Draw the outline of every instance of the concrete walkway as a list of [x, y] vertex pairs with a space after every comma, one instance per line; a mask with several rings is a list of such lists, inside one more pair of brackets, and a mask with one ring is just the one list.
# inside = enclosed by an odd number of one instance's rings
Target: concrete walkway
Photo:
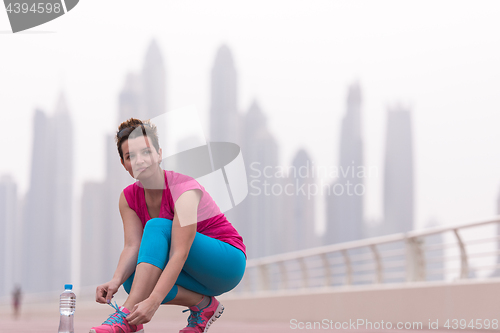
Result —
[[[219, 321], [215, 322], [210, 329], [210, 333], [232, 333], [236, 332], [240, 333], [251, 333], [292, 332], [284, 323], [247, 323], [225, 322], [222, 316]], [[58, 321], [46, 318], [38, 318], [36, 319], [24, 319], [16, 321], [10, 319], [2, 320], [0, 332], [11, 333], [56, 333], [58, 328]], [[178, 333], [180, 329], [186, 326], [186, 322], [172, 321], [155, 318], [152, 322], [145, 325], [145, 332], [150, 333]], [[75, 318], [75, 333], [87, 333], [91, 327], [99, 324], [107, 318], [97, 318], [93, 320], [90, 318], [83, 319]]]
[[[59, 323], [58, 304], [49, 304], [51, 305], [24, 306], [20, 316], [17, 320], [13, 318], [12, 312], [10, 308], [6, 306], [0, 307], [0, 333], [57, 333]], [[259, 332], [266, 333], [292, 332], [287, 323], [245, 322], [236, 322], [228, 320], [224, 320], [224, 313], [210, 328], [210, 333], [255, 333]], [[182, 313], [183, 307], [170, 307], [164, 306], [159, 309], [151, 322], [145, 325], [145, 332], [150, 333], [177, 333], [187, 325], [188, 312]], [[91, 327], [99, 325], [108, 318], [108, 316], [115, 311], [111, 307], [94, 303], [77, 306], [74, 319], [75, 333], [87, 333]]]
[[[59, 321], [58, 303], [31, 305], [23, 305], [21, 316], [14, 320], [11, 308], [7, 305], [0, 306], [0, 333], [57, 333]], [[221, 317], [210, 328], [209, 333], [274, 333], [351, 331], [353, 333], [379, 333], [383, 332], [400, 333], [411, 331], [425, 333], [440, 333], [457, 330], [430, 330], [426, 329], [416, 330], [394, 330], [381, 329], [375, 330], [357, 329], [346, 330], [338, 329], [292, 329], [289, 321], [259, 322], [254, 321], [248, 322], [234, 320], [235, 314], [231, 312], [231, 308], [227, 307]], [[183, 307], [175, 306], [162, 306], [157, 312], [151, 322], [145, 325], [145, 333], [178, 333], [187, 323], [188, 312], [182, 313]], [[94, 302], [80, 302], [77, 306], [74, 319], [75, 333], [87, 333], [91, 327], [101, 324], [114, 310], [110, 306], [98, 304]], [[462, 333], [479, 332], [485, 333], [494, 331], [482, 330], [458, 330]]]

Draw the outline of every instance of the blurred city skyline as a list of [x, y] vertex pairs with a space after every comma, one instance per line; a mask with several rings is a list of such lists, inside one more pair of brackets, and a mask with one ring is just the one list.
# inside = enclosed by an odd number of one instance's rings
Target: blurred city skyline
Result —
[[[125, 183], [134, 181], [120, 167], [112, 136], [121, 121], [130, 116], [147, 118], [193, 104], [197, 107], [207, 140], [226, 140], [240, 143], [249, 174], [249, 161], [263, 161], [262, 167], [299, 167], [311, 162], [315, 167], [344, 168], [352, 160], [374, 171], [360, 183], [367, 188], [364, 197], [329, 201], [317, 194], [309, 200], [299, 196], [281, 199], [265, 196], [250, 197], [227, 215], [244, 237], [249, 249], [249, 258], [382, 234], [441, 224], [456, 224], [474, 221], [496, 214], [500, 187], [500, 157], [496, 156], [495, 142], [499, 142], [500, 76], [498, 37], [500, 5], [480, 7], [458, 2], [444, 2], [427, 7], [420, 3], [379, 2], [317, 3], [305, 7], [298, 2], [241, 4], [220, 1], [209, 4], [156, 3], [164, 12], [131, 7], [121, 3], [123, 13], [148, 16], [148, 25], [137, 26], [118, 18], [111, 27], [97, 10], [91, 27], [84, 13], [98, 5], [86, 3], [87, 9], [73, 13], [42, 27], [51, 33], [0, 34], [10, 52], [0, 52], [0, 110], [7, 125], [0, 133], [4, 157], [0, 166], [2, 191], [9, 201], [14, 192], [19, 201], [14, 205], [24, 208], [29, 200], [60, 214], [52, 224], [57, 230], [46, 235], [62, 241], [65, 216], [71, 215], [73, 242], [82, 243], [82, 253], [73, 253], [73, 258], [87, 255], [87, 265], [101, 267], [96, 274], [90, 274], [85, 262], [73, 261], [71, 277], [86, 286], [104, 280], [114, 269], [122, 232], [111, 228], [119, 222], [115, 198]], [[49, 180], [50, 164], [71, 161], [73, 208], [63, 213], [60, 204], [37, 202], [45, 187], [29, 188], [36, 166]], [[66, 146], [54, 154], [33, 149], [35, 118], [58, 119], [61, 108], [71, 120], [72, 151]], [[24, 279], [27, 290], [54, 288], [69, 272], [61, 268], [69, 256], [56, 252], [65, 245], [54, 243], [30, 258], [33, 267], [9, 274], [5, 286], [27, 272], [42, 270], [46, 250], [62, 257], [52, 263], [59, 280], [51, 279], [48, 271], [34, 282]], [[24, 212], [24, 231], [22, 235], [6, 224], [4, 238], [16, 234], [5, 244], [5, 268], [14, 265], [12, 253], [30, 253], [20, 240], [33, 245], [47, 229], [36, 229], [36, 218]], [[96, 236], [106, 221], [105, 234], [112, 233], [106, 258]], [[327, 177], [299, 180], [305, 184], [332, 184], [350, 177]], [[340, 232], [332, 226], [340, 220], [351, 221], [349, 230]], [[10, 220], [16, 208], [6, 202], [2, 209]], [[150, 113], [140, 113], [136, 107], [141, 99]], [[272, 181], [284, 187], [294, 179], [286, 178]], [[115, 10], [110, 3], [100, 4], [99, 10]], [[53, 190], [59, 196], [68, 199], [67, 193]], [[86, 30], [75, 29], [73, 24], [83, 24]], [[93, 38], [97, 32], [110, 37]], [[0, 15], [0, 31], [5, 22]], [[388, 164], [400, 172], [389, 171]], [[53, 177], [60, 184], [62, 177]]]
[[[382, 224], [367, 229], [363, 219], [364, 183], [371, 171], [363, 171], [363, 137], [360, 125], [363, 117], [361, 89], [357, 81], [349, 86], [340, 142], [341, 162], [337, 176], [327, 167], [328, 175], [335, 178], [335, 184], [325, 184], [318, 167], [313, 164], [306, 150], [299, 150], [290, 166], [279, 167], [278, 158], [281, 150], [267, 124], [267, 117], [256, 101], [245, 114], [236, 113], [238, 77], [232, 52], [228, 46], [222, 45], [218, 49], [211, 75], [210, 137], [215, 141], [235, 142], [241, 145], [251, 189], [245, 201], [225, 214], [238, 230], [246, 243], [248, 258], [254, 258], [380, 235], [413, 230], [413, 160], [412, 129], [410, 111], [400, 107], [389, 110], [385, 183], [385, 218]], [[120, 220], [116, 207], [116, 199], [121, 191], [133, 181], [123, 170], [117, 160], [113, 132], [102, 138], [106, 147], [106, 176], [103, 182], [85, 181], [82, 197], [72, 199], [74, 138], [73, 125], [63, 93], [59, 100], [56, 112], [51, 118], [37, 108], [34, 119], [34, 137], [29, 193], [17, 199], [17, 186], [10, 179], [2, 178], [0, 185], [0, 201], [15, 202], [1, 209], [0, 226], [6, 239], [15, 239], [14, 244], [6, 244], [0, 258], [6, 258], [5, 272], [7, 286], [13, 281], [22, 282], [29, 292], [54, 289], [70, 277], [83, 286], [98, 284], [112, 276], [123, 243]], [[123, 87], [118, 96], [119, 106], [116, 119], [118, 123], [132, 117], [152, 120], [159, 128], [160, 142], [172, 141], [163, 146], [164, 156], [172, 155], [172, 145], [183, 145], [190, 137], [167, 135], [170, 130], [177, 127], [175, 123], [159, 123], [157, 119], [166, 111], [166, 97], [164, 57], [156, 41], [152, 40], [149, 44], [141, 71], [125, 73]], [[316, 217], [321, 214], [315, 203], [326, 200], [327, 214], [327, 232], [322, 238], [315, 232]], [[40, 251], [29, 251], [28, 245]], [[46, 265], [52, 265], [50, 270], [45, 269]]]
[[[345, 98], [349, 84], [358, 80], [363, 92], [363, 135], [365, 143], [365, 162], [380, 169], [379, 178], [368, 180], [365, 220], [379, 220], [382, 216], [382, 178], [386, 116], [387, 108], [400, 102], [411, 109], [415, 127], [415, 224], [422, 228], [430, 219], [445, 224], [465, 222], [494, 214], [500, 179], [500, 159], [491, 154], [500, 135], [495, 127], [500, 102], [497, 97], [499, 69], [495, 61], [500, 57], [497, 40], [499, 5], [495, 3], [442, 2], [432, 5], [419, 2], [318, 2], [305, 7], [299, 2], [237, 4], [221, 1], [210, 3], [161, 3], [156, 11], [120, 3], [124, 19], [116, 18], [111, 27], [104, 16], [106, 11], [115, 10], [115, 3], [85, 4], [86, 8], [44, 25], [40, 30], [57, 32], [44, 34], [1, 35], [7, 52], [1, 53], [0, 108], [5, 121], [30, 130], [35, 106], [52, 114], [61, 91], [65, 92], [69, 110], [75, 122], [75, 192], [80, 195], [84, 180], [103, 180], [105, 152], [99, 140], [116, 128], [117, 96], [123, 81], [123, 73], [139, 68], [147, 45], [152, 38], [156, 39], [165, 56], [168, 111], [196, 103], [208, 134], [209, 73], [217, 48], [222, 44], [228, 45], [233, 53], [240, 83], [238, 109], [243, 112], [256, 99], [268, 118], [268, 123], [280, 147], [279, 164], [289, 165], [299, 149], [304, 148], [317, 165], [338, 165], [339, 151], [340, 123], [345, 107]], [[4, 147], [6, 155], [15, 159], [0, 165], [0, 174], [11, 174], [19, 186], [19, 193], [25, 193], [28, 185], [32, 133], [8, 128], [0, 133], [1, 142], [17, 142]], [[0, 14], [0, 29], [7, 30], [8, 22], [5, 14]], [[93, 26], [88, 26], [88, 10], [93, 12]], [[102, 32], [110, 38], [92, 38], [93, 34]], [[325, 216], [318, 216], [323, 225], [318, 230], [324, 230]], [[147, 25], [139, 24], [147, 12]], [[124, 18], [135, 16], [137, 25]], [[32, 56], [32, 49], [37, 49], [35, 60]], [[298, 129], [307, 136], [297, 135]], [[86, 135], [89, 127], [93, 134]]]

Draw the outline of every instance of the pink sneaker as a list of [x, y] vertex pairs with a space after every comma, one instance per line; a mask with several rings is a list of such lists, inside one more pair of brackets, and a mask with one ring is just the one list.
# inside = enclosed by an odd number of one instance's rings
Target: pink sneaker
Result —
[[131, 332], [144, 333], [143, 325], [130, 325], [125, 318], [131, 312], [124, 307], [118, 307], [115, 301], [115, 305], [109, 304], [111, 306], [117, 311], [113, 314], [100, 326], [91, 328], [89, 333], [127, 333]]
[[207, 332], [209, 328], [214, 321], [220, 317], [223, 312], [224, 308], [222, 304], [212, 296], [210, 298], [210, 303], [205, 308], [201, 309], [196, 306], [193, 306], [188, 309], [184, 310], [183, 312], [189, 311], [190, 309], [191, 313], [188, 319], [188, 323], [187, 327], [179, 331], [179, 333], [203, 333]]

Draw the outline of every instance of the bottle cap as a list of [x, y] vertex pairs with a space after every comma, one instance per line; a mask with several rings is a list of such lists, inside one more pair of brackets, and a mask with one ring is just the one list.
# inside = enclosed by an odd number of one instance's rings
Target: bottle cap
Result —
[[72, 290], [73, 286], [72, 284], [65, 284], [64, 288], [66, 289], [64, 290]]

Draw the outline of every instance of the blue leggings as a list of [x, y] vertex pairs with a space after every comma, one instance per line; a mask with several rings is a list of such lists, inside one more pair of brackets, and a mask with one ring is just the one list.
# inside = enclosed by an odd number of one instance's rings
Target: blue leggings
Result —
[[[245, 255], [241, 250], [227, 243], [197, 232], [184, 265], [174, 285], [162, 302], [164, 304], [174, 299], [177, 294], [179, 286], [203, 295], [216, 296], [229, 291], [236, 287], [243, 277], [246, 265]], [[161, 218], [153, 218], [146, 223], [142, 238], [138, 258], [138, 264], [143, 262], [151, 264], [163, 270], [168, 262], [171, 240], [172, 220]], [[135, 272], [122, 285], [128, 294], [131, 288]]]

